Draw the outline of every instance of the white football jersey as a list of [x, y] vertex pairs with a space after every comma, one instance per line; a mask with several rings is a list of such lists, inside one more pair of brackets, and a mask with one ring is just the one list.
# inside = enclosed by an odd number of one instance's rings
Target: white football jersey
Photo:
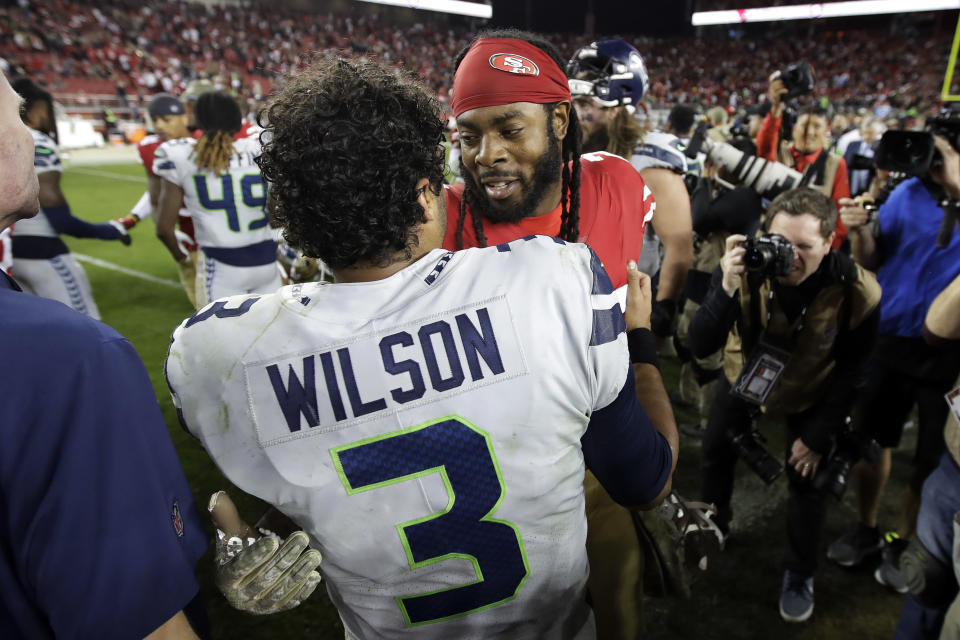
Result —
[[307, 531], [324, 557], [320, 569], [350, 637], [364, 640], [402, 638], [593, 638], [592, 615], [584, 600], [587, 566], [583, 484], [584, 462], [580, 442], [592, 412], [611, 403], [624, 386], [629, 366], [623, 315], [600, 261], [586, 246], [535, 235], [503, 245], [454, 253], [439, 249], [385, 280], [364, 283], [292, 285], [270, 295], [232, 297], [207, 306], [176, 329], [166, 365], [169, 384], [185, 427], [198, 437], [221, 470], [236, 486], [278, 507]]
[[[35, 171], [38, 175], [51, 172], [62, 172], [62, 165], [59, 155], [58, 146], [54, 140], [47, 135], [34, 129], [30, 129], [34, 142], [35, 151], [34, 162]], [[12, 233], [16, 236], [31, 236], [58, 237], [59, 235], [50, 223], [42, 208], [35, 216], [18, 221]]]
[[194, 221], [196, 242], [202, 247], [238, 248], [273, 239], [273, 233], [269, 227], [266, 209], [266, 187], [255, 160], [261, 154], [261, 145], [256, 138], [244, 138], [233, 142], [234, 151], [227, 173], [218, 176], [209, 171], [201, 171], [197, 168], [194, 155], [197, 141], [190, 137], [164, 142], [155, 153], [153, 170], [156, 175], [179, 186], [184, 191], [184, 204]]
[[637, 144], [630, 160], [634, 167], [639, 171], [648, 168], [666, 168], [681, 174], [687, 172], [687, 159], [683, 152], [684, 145], [677, 136], [661, 132], [647, 132]]

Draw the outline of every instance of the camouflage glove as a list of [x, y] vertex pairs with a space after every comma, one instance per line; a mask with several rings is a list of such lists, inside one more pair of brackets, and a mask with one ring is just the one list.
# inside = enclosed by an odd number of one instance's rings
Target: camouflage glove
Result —
[[215, 561], [215, 584], [233, 608], [257, 615], [271, 614], [295, 608], [312, 593], [322, 579], [316, 569], [322, 559], [319, 552], [309, 548], [309, 537], [302, 531], [296, 531], [285, 540], [267, 531], [261, 536], [239, 518], [235, 507], [227, 494], [221, 491], [212, 495], [208, 507], [217, 530]]

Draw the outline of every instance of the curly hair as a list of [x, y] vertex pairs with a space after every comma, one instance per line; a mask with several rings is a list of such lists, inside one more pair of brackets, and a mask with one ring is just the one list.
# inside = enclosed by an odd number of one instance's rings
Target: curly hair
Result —
[[194, 153], [198, 169], [202, 171], [210, 171], [219, 176], [227, 172], [230, 160], [234, 152], [233, 142], [234, 136], [242, 127], [242, 117], [239, 105], [233, 97], [224, 93], [210, 92], [199, 97], [195, 109], [197, 121], [204, 133], [197, 143]]
[[260, 115], [264, 147], [258, 163], [275, 199], [274, 219], [283, 227], [286, 240], [309, 256], [319, 258], [334, 270], [358, 264], [383, 267], [400, 257], [410, 259], [418, 242], [417, 226], [426, 221], [423, 207], [417, 201], [416, 182], [427, 177], [432, 192], [440, 197], [444, 173], [443, 123], [437, 102], [418, 80], [409, 74], [397, 75], [374, 63], [358, 63], [338, 57], [326, 57], [297, 72]]
[[[562, 142], [561, 157], [562, 164], [561, 215], [561, 227], [559, 237], [565, 240], [575, 242], [579, 239], [579, 223], [582, 134], [576, 110], [571, 102], [569, 126]], [[538, 35], [514, 29], [499, 29], [480, 32], [471, 43], [459, 52], [455, 60], [454, 70], [458, 68], [472, 45], [482, 38], [506, 38], [522, 40], [541, 49], [563, 70], [566, 66], [566, 61], [555, 47], [545, 39]], [[461, 200], [456, 235], [457, 248], [463, 249], [463, 231], [468, 204], [474, 213], [472, 217], [474, 229], [479, 245], [486, 246], [487, 242], [483, 230], [482, 209], [478, 207], [479, 200], [467, 180]], [[558, 103], [544, 104], [547, 115], [548, 126], [552, 126], [552, 117]]]

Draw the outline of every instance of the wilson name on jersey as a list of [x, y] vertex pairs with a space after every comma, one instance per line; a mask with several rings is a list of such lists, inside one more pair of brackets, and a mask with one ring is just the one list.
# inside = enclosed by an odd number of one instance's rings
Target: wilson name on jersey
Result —
[[165, 142], [157, 148], [154, 157], [153, 170], [156, 175], [180, 187], [184, 193], [184, 204], [194, 221], [196, 241], [201, 247], [238, 248], [273, 239], [273, 234], [268, 225], [266, 209], [266, 188], [255, 160], [261, 152], [259, 140], [248, 138], [233, 141], [234, 150], [227, 173], [216, 175], [210, 171], [199, 171], [195, 161], [196, 140], [189, 137]]
[[451, 253], [438, 249], [388, 279], [367, 283], [294, 285], [267, 296], [230, 298], [206, 307], [176, 330], [167, 363], [168, 381], [186, 428], [199, 438], [219, 467], [238, 487], [273, 504], [301, 525], [325, 556], [321, 568], [349, 635], [358, 638], [487, 638], [583, 638], [593, 635], [584, 596], [586, 575], [582, 437], [592, 411], [608, 406], [623, 388], [629, 367], [622, 312], [603, 267], [589, 248], [539, 235], [493, 247]]

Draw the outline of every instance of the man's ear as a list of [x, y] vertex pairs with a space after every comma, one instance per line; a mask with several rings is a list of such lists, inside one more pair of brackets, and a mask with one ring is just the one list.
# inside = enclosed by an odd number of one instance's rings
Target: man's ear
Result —
[[424, 217], [427, 222], [432, 222], [436, 214], [435, 208], [430, 205], [433, 198], [437, 197], [431, 190], [431, 185], [429, 179], [424, 177], [417, 182], [415, 187], [417, 195], [417, 202], [421, 205], [424, 210]]
[[553, 129], [559, 140], [563, 140], [566, 135], [570, 121], [571, 103], [567, 101], [557, 103], [556, 107], [553, 111]]

